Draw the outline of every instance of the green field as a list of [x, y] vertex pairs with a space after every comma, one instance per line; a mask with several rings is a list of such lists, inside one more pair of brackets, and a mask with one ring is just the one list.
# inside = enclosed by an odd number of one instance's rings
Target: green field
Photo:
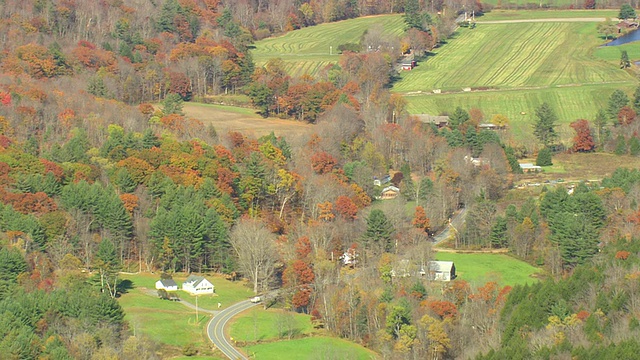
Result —
[[476, 22], [490, 21], [511, 20], [534, 19], [567, 18], [615, 18], [619, 12], [618, 10], [605, 10], [600, 9], [596, 10], [493, 10], [484, 14], [483, 16], [476, 17]]
[[316, 360], [332, 359], [349, 360], [353, 359], [364, 360], [374, 359], [378, 358], [376, 354], [359, 345], [341, 339], [329, 337], [311, 337], [299, 339], [275, 342], [256, 345], [245, 348], [245, 352], [252, 358], [263, 360]]
[[310, 315], [295, 313], [277, 309], [265, 310], [258, 308], [254, 308], [243, 313], [234, 319], [229, 328], [229, 335], [236, 341], [252, 342], [274, 340], [282, 338], [287, 338], [290, 334], [294, 337], [305, 335], [309, 335], [315, 332], [310, 319]]
[[503, 254], [477, 253], [453, 253], [437, 252], [435, 256], [436, 260], [445, 261], [453, 261], [455, 265], [456, 269], [457, 278], [472, 283], [481, 284], [488, 281], [495, 281], [501, 285], [512, 285], [531, 283], [537, 281], [532, 275], [542, 271], [525, 262]]
[[270, 58], [281, 58], [285, 63], [286, 70], [292, 75], [298, 76], [304, 74], [315, 74], [321, 69], [330, 64], [336, 63], [339, 59], [338, 46], [347, 43], [358, 43], [364, 31], [375, 25], [381, 25], [387, 33], [400, 36], [404, 30], [404, 23], [401, 15], [385, 15], [359, 18], [331, 23], [327, 23], [290, 32], [280, 37], [269, 38], [256, 42], [252, 55], [257, 66], [263, 66]]
[[[393, 86], [393, 91], [406, 94], [409, 112], [416, 114], [432, 114], [451, 113], [458, 105], [467, 110], [474, 107], [482, 110], [487, 120], [495, 114], [505, 114], [511, 121], [511, 131], [517, 139], [531, 138], [531, 127], [535, 119], [534, 110], [543, 102], [548, 102], [556, 111], [560, 119], [562, 140], [566, 140], [573, 135], [567, 124], [579, 118], [592, 119], [599, 108], [605, 108], [608, 96], [616, 89], [621, 89], [631, 95], [638, 82], [632, 75], [618, 67], [619, 48], [595, 49], [604, 41], [597, 36], [596, 23], [547, 22], [540, 23], [481, 24], [475, 29], [460, 29], [458, 34], [446, 44], [434, 51], [434, 55], [420, 62], [414, 70], [403, 72], [400, 80]], [[640, 50], [631, 50], [631, 57], [640, 56]], [[443, 94], [433, 94], [433, 89], [441, 89]], [[472, 92], [465, 92], [462, 88], [471, 88]]]
[[598, 60], [592, 55], [594, 47], [603, 42], [598, 38], [594, 23], [516, 23], [512, 24], [481, 24], [475, 29], [460, 29], [458, 34], [446, 44], [434, 51], [435, 55], [420, 63], [414, 70], [401, 72], [401, 80], [395, 84], [393, 90], [402, 93], [440, 89], [444, 91], [462, 91], [464, 87], [477, 88], [501, 88], [546, 87], [564, 85], [615, 83], [630, 83], [634, 81], [632, 76], [608, 62]]

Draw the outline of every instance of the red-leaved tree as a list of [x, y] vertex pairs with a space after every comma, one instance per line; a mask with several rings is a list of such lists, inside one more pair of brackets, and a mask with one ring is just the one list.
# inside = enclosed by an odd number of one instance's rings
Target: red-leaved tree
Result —
[[570, 126], [576, 131], [576, 135], [573, 140], [573, 151], [582, 152], [589, 152], [593, 151], [595, 147], [595, 143], [592, 136], [588, 121], [583, 119], [579, 119], [571, 123]]

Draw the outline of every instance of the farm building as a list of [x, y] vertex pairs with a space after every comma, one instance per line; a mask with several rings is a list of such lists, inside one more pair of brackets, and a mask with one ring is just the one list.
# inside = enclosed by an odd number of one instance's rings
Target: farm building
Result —
[[391, 180], [391, 176], [387, 174], [387, 175], [384, 176], [380, 178], [376, 177], [375, 176], [373, 182], [374, 186], [381, 186], [390, 182]]
[[481, 130], [497, 130], [501, 129], [499, 126], [491, 123], [481, 123], [483, 124], [479, 124], [478, 127]]
[[447, 116], [437, 116], [425, 114], [421, 114], [417, 115], [414, 115], [418, 121], [419, 121], [426, 124], [435, 124], [438, 128], [442, 128], [448, 126], [449, 122], [449, 117]]
[[158, 281], [155, 284], [156, 289], [160, 290], [161, 289], [168, 291], [176, 291], [178, 290], [178, 286], [176, 282], [172, 279], [162, 279]]
[[205, 278], [201, 276], [190, 275], [182, 285], [182, 290], [186, 291], [193, 295], [210, 294], [214, 294], [214, 285]]
[[[428, 265], [429, 269], [428, 275], [431, 280], [449, 281], [456, 278], [455, 270], [456, 271], [454, 263], [451, 261], [430, 261]], [[426, 274], [427, 273], [421, 270], [421, 274]]]
[[539, 172], [543, 169], [539, 166], [534, 165], [531, 163], [519, 163], [520, 167], [523, 171], [524, 173]]
[[409, 71], [413, 69], [416, 65], [416, 61], [412, 59], [406, 59], [401, 62], [402, 70], [406, 70]]
[[384, 200], [393, 199], [397, 197], [400, 193], [400, 189], [394, 186], [388, 186], [383, 189], [381, 193], [380, 199]]

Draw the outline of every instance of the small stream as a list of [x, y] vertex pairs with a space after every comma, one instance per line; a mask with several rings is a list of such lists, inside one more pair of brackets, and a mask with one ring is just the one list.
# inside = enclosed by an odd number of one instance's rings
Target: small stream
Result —
[[617, 46], [633, 42], [638, 41], [640, 40], [640, 29], [636, 29], [610, 42], [605, 44], [605, 46]]

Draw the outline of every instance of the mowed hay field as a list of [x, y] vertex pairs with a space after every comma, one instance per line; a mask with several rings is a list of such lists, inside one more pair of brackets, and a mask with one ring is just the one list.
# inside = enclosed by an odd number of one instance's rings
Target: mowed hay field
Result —
[[337, 63], [339, 59], [338, 46], [347, 43], [358, 43], [363, 33], [374, 25], [383, 27], [386, 33], [399, 36], [403, 34], [405, 25], [401, 15], [382, 15], [353, 19], [331, 23], [327, 23], [292, 31], [282, 36], [264, 39], [255, 43], [255, 48], [251, 52], [257, 66], [263, 66], [270, 58], [280, 58], [284, 61], [286, 71], [293, 76], [308, 74], [314, 75], [320, 70], [328, 65]]
[[411, 71], [402, 72], [400, 81], [395, 84], [393, 90], [402, 93], [440, 89], [444, 91], [461, 91], [464, 87], [479, 88], [510, 88], [551, 86], [577, 84], [626, 83], [635, 81], [631, 75], [608, 62], [596, 59], [593, 55], [594, 47], [603, 42], [597, 38], [596, 23], [545, 22], [539, 23], [479, 24], [476, 29], [460, 29], [457, 35], [447, 43], [434, 51], [435, 55], [420, 63]]
[[205, 126], [212, 124], [220, 136], [231, 131], [236, 131], [248, 135], [259, 137], [274, 132], [276, 136], [290, 136], [307, 132], [312, 128], [311, 124], [290, 119], [268, 118], [264, 118], [256, 114], [256, 110], [231, 106], [196, 103], [184, 103], [183, 110], [186, 115], [199, 120], [203, 122]]
[[[608, 97], [615, 89], [620, 89], [631, 95], [638, 81], [628, 72], [618, 68], [619, 49], [608, 49], [598, 57], [594, 53], [603, 40], [597, 37], [596, 22], [543, 22], [533, 23], [479, 24], [476, 29], [460, 29], [457, 35], [446, 44], [434, 51], [435, 55], [421, 62], [414, 70], [403, 72], [400, 80], [393, 86], [393, 91], [406, 95], [409, 112], [415, 114], [439, 114], [452, 111], [458, 106], [465, 109], [480, 108], [488, 121], [495, 114], [505, 114], [511, 121], [511, 131], [518, 140], [532, 138], [532, 125], [535, 120], [535, 109], [543, 102], [549, 103], [559, 116], [561, 140], [567, 140], [574, 135], [567, 124], [579, 118], [593, 119], [598, 109], [606, 107]], [[443, 94], [433, 94], [433, 89], [441, 89]], [[472, 92], [464, 92], [462, 88], [471, 88]], [[566, 16], [565, 12], [556, 12], [562, 16]]]

